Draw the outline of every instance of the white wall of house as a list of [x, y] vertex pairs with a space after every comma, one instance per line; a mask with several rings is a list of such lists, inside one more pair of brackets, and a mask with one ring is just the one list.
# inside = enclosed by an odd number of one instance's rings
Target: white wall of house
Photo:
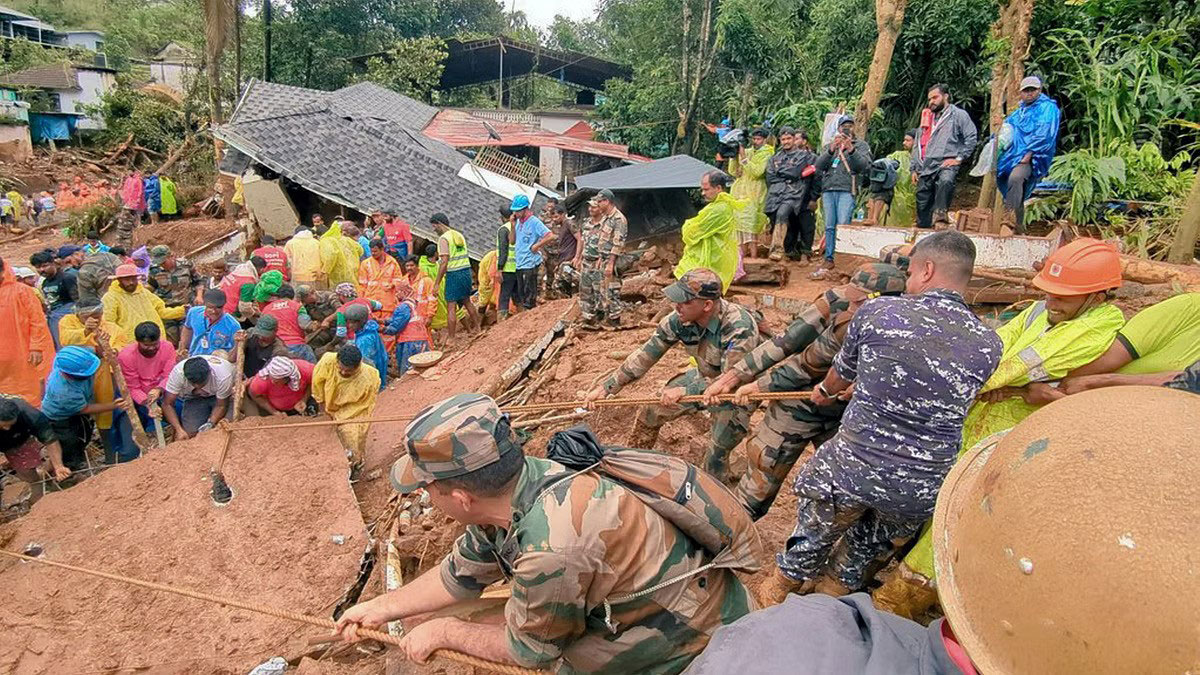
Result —
[[66, 38], [68, 46], [77, 47], [94, 51], [102, 51], [103, 34], [99, 32], [89, 31], [69, 31]]
[[195, 74], [197, 68], [187, 64], [163, 62], [150, 62], [149, 67], [152, 81], [164, 84], [182, 93]]
[[[88, 114], [85, 106], [98, 104], [102, 96], [116, 86], [116, 80], [114, 74], [106, 71], [78, 69], [77, 74], [80, 90], [60, 90], [60, 112]], [[103, 121], [98, 117], [80, 119], [78, 127], [82, 129], [103, 129]]]
[[558, 188], [559, 183], [563, 177], [562, 165], [563, 157], [562, 150], [554, 147], [542, 146], [539, 150], [539, 182], [554, 189]]
[[570, 114], [556, 115], [553, 111], [538, 113], [540, 128], [556, 133], [563, 133], [577, 122], [586, 119], [585, 115], [575, 114]]

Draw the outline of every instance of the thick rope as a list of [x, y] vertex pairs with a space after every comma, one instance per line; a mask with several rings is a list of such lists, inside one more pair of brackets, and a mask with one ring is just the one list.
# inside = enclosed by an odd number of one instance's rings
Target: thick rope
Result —
[[[29, 562], [33, 562], [161, 592], [178, 595], [216, 604], [223, 605], [332, 630], [336, 628], [336, 623], [332, 620], [307, 615], [263, 605], [236, 600], [124, 576], [30, 556], [0, 548], [2, 554]], [[545, 672], [508, 664], [493, 662], [452, 650], [440, 649], [432, 653], [433, 658], [442, 658], [508, 675], [535, 675]], [[400, 645], [402, 640], [387, 633], [359, 627], [357, 635], [388, 644]]]
[[[623, 398], [600, 399], [589, 404], [583, 400], [540, 403], [500, 407], [501, 412], [512, 414], [535, 413], [566, 409], [589, 408], [589, 412], [601, 408], [618, 407], [659, 404], [661, 397], [627, 397]], [[271, 424], [258, 426], [230, 427], [230, 431], [249, 432], [278, 429], [296, 429], [308, 427], [318, 427], [403, 421], [411, 421], [416, 415], [402, 415], [305, 422], [290, 424]], [[807, 400], [812, 396], [810, 391], [786, 391], [782, 392], [762, 392], [747, 395], [748, 400], [754, 401]], [[704, 397], [700, 395], [686, 395], [679, 398], [679, 403], [700, 403]], [[725, 394], [715, 397], [720, 402], [733, 402], [735, 394]]]

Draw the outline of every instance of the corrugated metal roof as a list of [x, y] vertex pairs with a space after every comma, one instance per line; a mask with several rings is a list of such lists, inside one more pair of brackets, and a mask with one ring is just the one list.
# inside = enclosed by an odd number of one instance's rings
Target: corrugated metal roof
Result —
[[357, 85], [333, 92], [324, 92], [255, 81], [250, 82], [230, 122], [214, 130], [218, 137], [265, 166], [313, 192], [365, 214], [374, 208], [395, 212], [412, 226], [414, 233], [429, 240], [437, 236], [429, 225], [429, 215], [440, 210], [448, 215], [452, 225], [466, 236], [470, 257], [478, 259], [493, 247], [499, 207], [507, 204], [503, 198], [456, 175], [467, 159], [451, 147], [426, 137], [406, 124], [421, 120], [427, 106], [387, 89]]
[[500, 146], [524, 146], [549, 147], [623, 160], [630, 162], [647, 162], [649, 158], [632, 153], [624, 145], [595, 141], [575, 135], [557, 134], [532, 125], [481, 118], [461, 110], [444, 109], [438, 112], [424, 129], [426, 135], [457, 147]]
[[701, 176], [717, 168], [687, 155], [675, 155], [643, 164], [630, 165], [579, 176], [575, 179], [578, 188], [624, 190], [686, 188], [699, 188]]

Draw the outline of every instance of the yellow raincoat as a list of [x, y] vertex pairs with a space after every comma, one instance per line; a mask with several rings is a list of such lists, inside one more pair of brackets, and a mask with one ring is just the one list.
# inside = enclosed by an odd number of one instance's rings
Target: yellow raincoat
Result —
[[[730, 161], [730, 169], [737, 177], [730, 190], [730, 194], [736, 199], [747, 202], [755, 211], [762, 212], [764, 208], [767, 190], [765, 171], [768, 163], [775, 150], [773, 146], [764, 144], [760, 149], [747, 148], [745, 165], [737, 161]], [[757, 234], [761, 232], [767, 220], [749, 219], [738, 223], [740, 231]], [[756, 229], [742, 229], [744, 225]]]
[[12, 212], [14, 224], [20, 224], [24, 215], [23, 204], [23, 199], [20, 193], [16, 189], [8, 192], [6, 196], [12, 203]]
[[760, 231], [767, 217], [746, 202], [735, 199], [728, 193], [722, 192], [695, 216], [682, 224], [681, 236], [685, 246], [681, 259], [674, 271], [676, 278], [680, 278], [688, 271], [697, 267], [704, 267], [714, 270], [722, 280], [723, 290], [727, 290], [737, 269], [738, 259], [738, 247], [735, 230], [740, 229], [749, 232], [756, 231], [754, 222], [759, 221], [757, 226]]
[[[79, 346], [89, 348], [99, 356], [97, 349], [96, 333], [87, 334], [83, 323], [75, 313], [64, 315], [59, 323], [59, 331], [60, 343], [63, 347], [70, 346]], [[103, 404], [111, 403], [114, 399], [115, 388], [111, 371], [103, 362], [93, 378], [93, 389], [94, 403]], [[105, 430], [112, 428], [113, 412], [107, 412], [94, 416], [98, 427]]]
[[147, 321], [155, 323], [165, 335], [163, 320], [178, 320], [183, 318], [187, 307], [181, 306], [168, 308], [162, 299], [140, 284], [134, 293], [125, 292], [117, 282], [113, 282], [102, 298], [103, 312], [103, 319], [105, 330], [110, 332], [112, 346], [116, 351], [134, 342], [134, 331], [137, 325]]
[[321, 249], [319, 241], [311, 232], [303, 231], [295, 235], [285, 244], [284, 249], [288, 257], [292, 281], [296, 283], [310, 283], [322, 280], [322, 272]]
[[496, 267], [498, 251], [492, 250], [484, 256], [479, 265], [477, 276], [479, 306], [485, 308], [498, 300], [498, 290], [493, 277], [498, 275]]
[[[1060, 380], [1073, 370], [1091, 362], [1106, 351], [1125, 322], [1122, 312], [1111, 304], [1102, 304], [1071, 320], [1050, 327], [1044, 301], [1038, 301], [997, 330], [1003, 342], [1002, 358], [996, 370], [981, 389], [982, 393], [1008, 386], [1022, 386], [1035, 382], [1050, 382]], [[988, 436], [1012, 428], [1039, 408], [1015, 396], [996, 403], [976, 401], [970, 409], [966, 418], [960, 455]], [[903, 561], [909, 568], [929, 579], [934, 579], [931, 537], [927, 523], [920, 539]]]
[[349, 239], [342, 234], [340, 223], [336, 222], [319, 238], [321, 265], [326, 276], [330, 288], [334, 288], [341, 283], [350, 283], [358, 289], [357, 276], [359, 262], [362, 252], [361, 246], [355, 241]]
[[[328, 352], [321, 357], [313, 371], [311, 393], [316, 402], [335, 420], [362, 418], [369, 417], [374, 411], [380, 385], [380, 373], [371, 365], [364, 361], [352, 377], [343, 377], [338, 368], [336, 352]], [[346, 424], [337, 427], [337, 434], [350, 456], [352, 463], [360, 463], [364, 456], [369, 424]]]

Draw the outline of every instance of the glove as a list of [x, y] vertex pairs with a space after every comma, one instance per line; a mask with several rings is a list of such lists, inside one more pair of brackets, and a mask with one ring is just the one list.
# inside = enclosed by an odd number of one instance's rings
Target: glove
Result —
[[335, 329], [335, 334], [337, 338], [345, 338], [347, 334], [347, 329], [345, 325], [340, 325]]
[[212, 429], [214, 424], [207, 422], [198, 427], [197, 433], [201, 433]]

